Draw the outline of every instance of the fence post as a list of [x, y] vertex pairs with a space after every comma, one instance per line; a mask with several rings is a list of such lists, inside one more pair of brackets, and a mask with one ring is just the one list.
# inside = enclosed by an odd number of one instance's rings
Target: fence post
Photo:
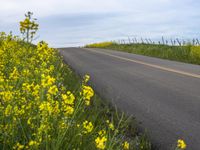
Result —
[[200, 44], [198, 39], [196, 39], [197, 40], [197, 44], [199, 47]]
[[138, 42], [136, 36], [135, 39], [136, 45]]
[[142, 44], [144, 44], [143, 38], [141, 38]]
[[163, 45], [165, 44], [164, 37], [162, 35], [162, 39]]
[[181, 43], [178, 38], [176, 39], [178, 44], [179, 44], [180, 47], [181, 45]]

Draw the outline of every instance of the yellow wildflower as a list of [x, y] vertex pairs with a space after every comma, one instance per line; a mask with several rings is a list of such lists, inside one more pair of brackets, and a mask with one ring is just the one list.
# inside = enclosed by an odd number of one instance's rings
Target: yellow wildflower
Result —
[[9, 100], [13, 99], [13, 93], [10, 91], [3, 91], [5, 92], [0, 92], [0, 96], [1, 94], [3, 99], [5, 102], [11, 101]]
[[0, 75], [0, 83], [5, 81], [3, 75]]
[[20, 150], [24, 149], [25, 146], [20, 144], [19, 142], [12, 148], [15, 149]]
[[51, 73], [54, 69], [54, 65], [51, 65], [49, 69]]
[[12, 112], [12, 107], [9, 103], [5, 110], [5, 116], [9, 116]]
[[53, 78], [49, 76], [47, 76], [47, 85], [49, 86], [55, 83], [55, 78]]
[[32, 140], [29, 142], [29, 146], [38, 146], [40, 144], [36, 141]]
[[[47, 114], [51, 114], [53, 112], [54, 109], [49, 102], [46, 102], [46, 101], [43, 102], [40, 104], [39, 109], [39, 110], [44, 112], [44, 114], [48, 115]], [[46, 113], [48, 113], [46, 114]]]
[[112, 122], [111, 124], [110, 122], [109, 127], [111, 130], [114, 130], [114, 126]]
[[45, 75], [43, 74], [41, 75], [42, 79], [41, 81], [42, 83], [40, 84], [44, 87], [51, 86], [55, 83], [55, 78], [54, 78], [50, 76], [49, 75], [45, 77]]
[[123, 149], [125, 150], [129, 150], [129, 144], [126, 140], [123, 144]]
[[85, 101], [86, 106], [87, 105], [90, 105], [90, 101], [91, 97], [95, 96], [94, 95], [94, 92], [92, 88], [89, 86], [83, 85], [82, 89], [82, 93], [80, 94], [82, 94]]
[[98, 149], [102, 149], [102, 150], [106, 148], [106, 145], [107, 139], [104, 135], [103, 137], [97, 137], [95, 140], [96, 146]]
[[27, 121], [27, 124], [30, 125], [31, 125], [31, 119], [30, 117]]
[[61, 121], [59, 124], [59, 127], [62, 129], [66, 129], [67, 128], [67, 124], [65, 122]]
[[84, 78], [84, 82], [87, 83], [89, 81], [90, 77], [89, 75], [85, 75]]
[[187, 146], [185, 142], [183, 141], [185, 140], [179, 139], [177, 142], [177, 147], [184, 150], [184, 148], [185, 150]]
[[106, 132], [105, 130], [101, 130], [98, 132], [99, 136], [103, 137], [101, 136], [103, 136], [107, 133]]
[[24, 106], [22, 109], [22, 106], [20, 110], [18, 107], [19, 106], [14, 106], [13, 111], [13, 112], [16, 116], [19, 115], [23, 115], [25, 113]]
[[62, 98], [65, 104], [69, 104], [70, 105], [74, 104], [75, 97], [74, 96], [69, 90], [67, 93], [68, 94], [62, 94]]
[[28, 76], [30, 75], [30, 71], [26, 69], [24, 69], [22, 73], [23, 75], [27, 77]]
[[24, 83], [22, 84], [22, 88], [24, 91], [31, 92], [33, 86], [33, 82], [32, 84]]
[[16, 80], [17, 79], [19, 78], [19, 73], [16, 67], [15, 66], [12, 73], [11, 73], [9, 78], [12, 79]]
[[48, 91], [49, 94], [56, 95], [58, 91], [58, 89], [56, 85], [54, 85], [50, 87]]
[[109, 120], [106, 120], [106, 124], [107, 123], [109, 128], [112, 130], [114, 130], [114, 126], [112, 122], [111, 124]]
[[53, 111], [55, 115], [58, 115], [60, 112], [59, 106], [59, 102], [58, 101], [54, 101], [54, 106]]
[[66, 106], [64, 110], [65, 111], [65, 115], [69, 115], [73, 114], [74, 110], [74, 108], [70, 106]]
[[32, 95], [36, 97], [39, 95], [40, 85], [39, 86], [38, 84], [34, 86], [33, 89]]
[[88, 133], [92, 132], [93, 128], [94, 128], [92, 122], [88, 122], [87, 120], [83, 122], [83, 128], [85, 129], [84, 133]]

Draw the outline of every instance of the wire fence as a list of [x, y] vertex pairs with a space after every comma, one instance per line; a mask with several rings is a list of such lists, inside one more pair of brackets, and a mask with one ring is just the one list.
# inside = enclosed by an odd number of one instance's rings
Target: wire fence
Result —
[[188, 39], [186, 40], [177, 38], [173, 39], [169, 39], [162, 37], [161, 40], [153, 40], [149, 38], [137, 38], [133, 37], [135, 38], [128, 37], [127, 39], [123, 39], [111, 41], [119, 44], [155, 44], [160, 45], [177, 46], [185, 46], [187, 45], [200, 46], [200, 40], [198, 38]]

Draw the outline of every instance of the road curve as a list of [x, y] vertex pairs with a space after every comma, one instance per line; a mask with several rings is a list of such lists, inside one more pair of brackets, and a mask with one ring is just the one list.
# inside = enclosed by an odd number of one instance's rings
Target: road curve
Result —
[[157, 145], [160, 150], [171, 150], [176, 144], [177, 139], [181, 138], [185, 140], [189, 150], [200, 150], [200, 66], [165, 60], [143, 56], [115, 51], [110, 50], [98, 49], [74, 48], [63, 48], [59, 51], [63, 57], [65, 62], [71, 66], [76, 72], [82, 75], [89, 74], [94, 88], [100, 95], [112, 101], [112, 103], [122, 110], [136, 117], [136, 119], [140, 124], [138, 125], [147, 131], [153, 144]]

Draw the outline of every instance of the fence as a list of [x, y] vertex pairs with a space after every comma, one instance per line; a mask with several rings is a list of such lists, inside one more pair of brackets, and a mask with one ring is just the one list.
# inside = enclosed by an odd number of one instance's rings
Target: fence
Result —
[[156, 44], [161, 45], [178, 46], [185, 46], [187, 45], [200, 46], [200, 40], [197, 38], [190, 39], [186, 40], [178, 39], [179, 38], [173, 39], [166, 39], [163, 37], [162, 36], [161, 40], [153, 40], [149, 38], [132, 38], [128, 37], [127, 39], [123, 39], [112, 41], [113, 42], [120, 44]]

